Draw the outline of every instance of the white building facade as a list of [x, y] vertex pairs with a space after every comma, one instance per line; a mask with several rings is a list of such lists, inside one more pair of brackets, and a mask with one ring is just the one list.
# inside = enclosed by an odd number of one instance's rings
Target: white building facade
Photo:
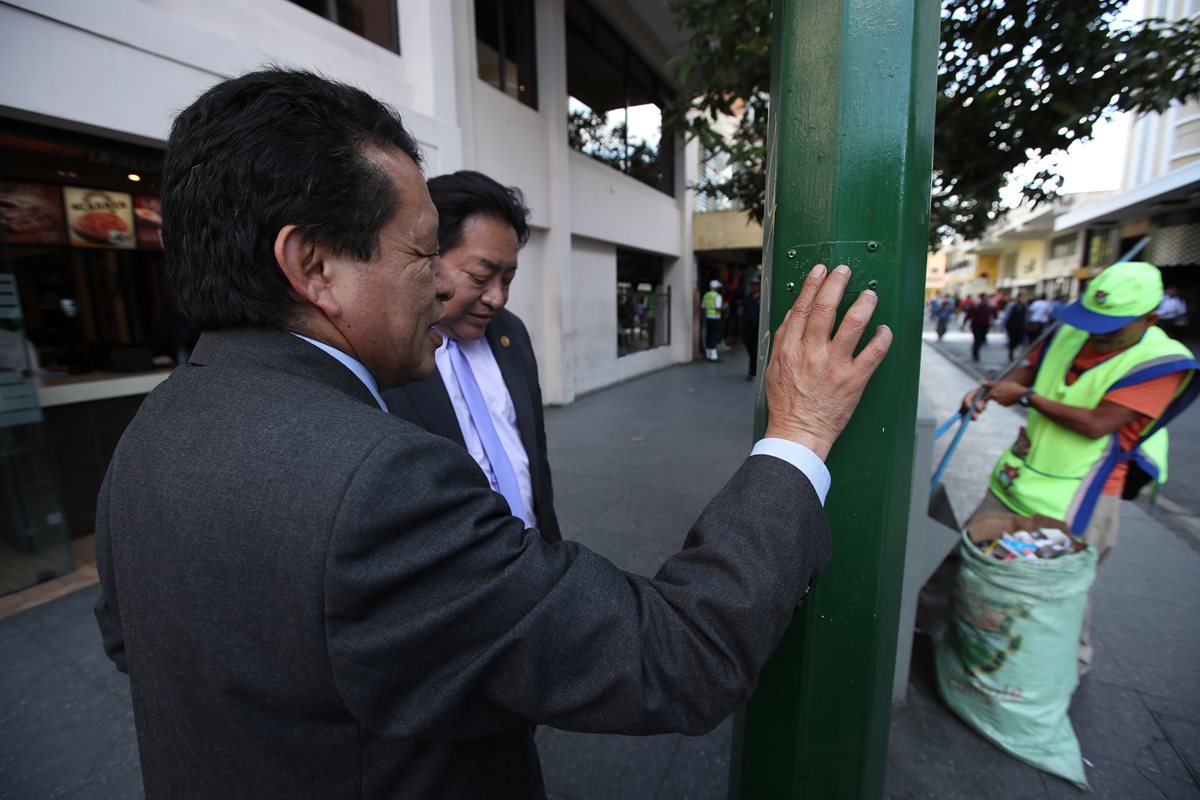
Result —
[[[0, 144], [7, 144], [0, 180], [11, 185], [88, 183], [73, 167], [43, 176], [20, 166], [25, 152], [76, 144], [84, 151], [113, 151], [115, 165], [151, 160], [164, 144], [173, 115], [213, 83], [266, 64], [303, 67], [363, 88], [397, 109], [424, 149], [427, 176], [473, 168], [524, 191], [534, 233], [523, 252], [509, 307], [527, 322], [538, 358], [544, 397], [551, 404], [569, 403], [583, 393], [691, 358], [694, 276], [688, 171], [693, 169], [678, 138], [661, 129], [661, 109], [674, 89], [663, 67], [680, 35], [671, 29], [662, 3], [622, 0], [102, 0], [0, 0]], [[43, 381], [43, 403], [86, 400], [145, 389], [156, 377], [115, 383], [101, 351], [107, 346], [140, 347], [147, 325], [133, 325], [128, 307], [125, 326], [80, 334], [90, 338], [84, 373], [95, 373], [89, 389], [55, 390], [53, 377]], [[7, 253], [20, 285], [27, 243], [10, 241]], [[19, 286], [21, 299], [36, 307], [38, 289]], [[26, 311], [29, 332], [38, 346], [36, 320]], [[589, 111], [591, 127], [568, 124]], [[619, 304], [636, 310], [620, 320]], [[138, 158], [121, 153], [135, 147]]]

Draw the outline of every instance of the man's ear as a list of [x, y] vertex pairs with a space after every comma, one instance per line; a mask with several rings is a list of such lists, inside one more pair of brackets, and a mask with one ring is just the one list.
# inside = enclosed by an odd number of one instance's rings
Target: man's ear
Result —
[[335, 316], [341, 311], [333, 290], [333, 275], [326, 260], [328, 249], [312, 240], [308, 233], [296, 225], [286, 225], [278, 232], [274, 245], [274, 254], [278, 265], [293, 291], [301, 301], [319, 309], [328, 317]]

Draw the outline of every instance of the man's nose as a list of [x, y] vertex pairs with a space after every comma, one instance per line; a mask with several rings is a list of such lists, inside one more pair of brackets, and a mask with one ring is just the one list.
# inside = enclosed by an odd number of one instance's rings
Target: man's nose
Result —
[[485, 288], [482, 298], [484, 304], [490, 308], [497, 308], [503, 306], [505, 301], [503, 289], [499, 280], [489, 281]]
[[448, 274], [440, 256], [435, 259], [434, 269], [435, 283], [435, 289], [438, 299], [444, 303], [451, 299], [455, 292], [453, 283]]

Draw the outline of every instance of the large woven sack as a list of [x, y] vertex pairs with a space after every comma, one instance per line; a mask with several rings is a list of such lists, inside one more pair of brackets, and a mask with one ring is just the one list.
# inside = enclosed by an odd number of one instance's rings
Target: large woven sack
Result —
[[1088, 594], [1096, 573], [1096, 551], [1092, 548], [1054, 559], [1001, 561], [981, 553], [971, 539], [984, 540], [998, 529], [1013, 530], [1065, 525], [1047, 518], [1024, 518], [1013, 514], [980, 515], [962, 535], [958, 548], [961, 561], [954, 585], [949, 633], [938, 645], [936, 656], [937, 685], [942, 698], [955, 713], [989, 741], [1024, 762], [1086, 788], [1086, 782], [1079, 745], [1067, 714], [1077, 679], [1078, 646]]

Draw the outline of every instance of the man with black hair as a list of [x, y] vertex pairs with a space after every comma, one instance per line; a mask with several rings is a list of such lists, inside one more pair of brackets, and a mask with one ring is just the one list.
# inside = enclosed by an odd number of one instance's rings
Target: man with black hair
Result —
[[379, 393], [432, 375], [441, 337], [435, 329], [454, 290], [438, 255], [438, 216], [420, 171], [420, 152], [395, 112], [361, 91], [305, 72], [267, 69], [216, 84], [175, 118], [166, 151], [163, 202], [165, 256], [176, 297], [202, 332], [190, 359], [147, 396], [116, 449], [97, 500], [96, 553], [102, 591], [96, 610], [106, 652], [129, 678], [147, 798], [537, 798], [545, 796], [531, 725], [632, 734], [708, 731], [744, 701], [832, 547], [822, 504], [831, 479], [823, 463], [891, 342], [884, 326], [854, 355], [877, 302], [873, 291], [862, 292], [835, 331], [835, 314], [851, 270], [814, 267], [775, 338], [764, 384], [770, 418], [766, 435], [696, 522], [680, 550], [653, 579], [627, 574], [575, 542], [549, 543], [517, 519], [464, 449], [386, 412]]
[[437, 328], [446, 339], [435, 355], [437, 366], [434, 376], [383, 393], [391, 413], [464, 446], [483, 471], [493, 488], [505, 497], [512, 513], [551, 542], [562, 540], [554, 507], [538, 370], [530, 338], [522, 321], [505, 307], [518, 267], [518, 253], [530, 236], [522, 193], [478, 172], [465, 170], [428, 180], [428, 190], [439, 215], [438, 237], [443, 265], [455, 295], [445, 304], [445, 318]]

